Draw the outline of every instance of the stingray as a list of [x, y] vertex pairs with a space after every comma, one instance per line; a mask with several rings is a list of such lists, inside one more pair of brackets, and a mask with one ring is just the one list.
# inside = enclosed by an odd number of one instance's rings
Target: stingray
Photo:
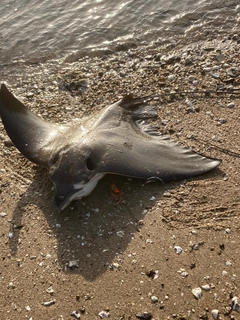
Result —
[[55, 186], [55, 195], [54, 202], [61, 211], [73, 200], [82, 198], [91, 193], [101, 178], [106, 174], [114, 174], [149, 180], [169, 181], [188, 178], [205, 173], [215, 168], [220, 164], [220, 160], [204, 157], [188, 149], [160, 134], [157, 129], [149, 125], [147, 119], [157, 117], [157, 110], [142, 98], [135, 98], [130, 94], [112, 105], [106, 107], [96, 116], [79, 124], [65, 125], [54, 124], [44, 120], [25, 106], [2, 84], [0, 91], [0, 113], [2, 121], [8, 135], [18, 150], [27, 158], [35, 164], [48, 168], [50, 178]]

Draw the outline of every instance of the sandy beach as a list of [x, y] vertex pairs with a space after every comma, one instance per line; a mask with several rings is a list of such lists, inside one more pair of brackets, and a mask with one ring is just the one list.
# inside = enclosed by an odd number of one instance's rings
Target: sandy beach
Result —
[[[76, 57], [32, 63], [18, 63], [2, 68], [1, 79], [16, 96], [31, 109], [49, 121], [60, 123], [78, 122], [86, 119], [130, 92], [137, 96], [167, 94], [154, 99], [150, 102], [158, 107], [158, 118], [153, 123], [161, 133], [203, 155], [223, 160], [218, 169], [196, 178], [169, 183], [148, 183], [144, 181], [111, 175], [102, 179], [95, 190], [87, 198], [73, 202], [62, 212], [57, 211], [53, 204], [54, 190], [46, 171], [25, 159], [12, 144], [1, 123], [0, 141], [1, 145], [0, 158], [1, 182], [0, 236], [1, 240], [0, 261], [0, 318], [5, 320], [24, 319], [96, 319], [107, 318], [117, 320], [150, 319], [154, 320], [179, 319], [240, 319], [240, 247], [239, 243], [240, 215], [239, 175], [240, 155], [239, 132], [240, 124], [239, 91], [232, 89], [240, 89], [239, 36], [235, 35], [182, 46], [164, 48], [154, 45], [101, 55], [101, 52], [94, 52], [88, 56]], [[123, 192], [123, 201], [116, 205], [109, 188], [114, 182]], [[190, 91], [195, 94], [169, 94], [169, 92]], [[219, 92], [206, 94], [197, 92], [210, 90]]]

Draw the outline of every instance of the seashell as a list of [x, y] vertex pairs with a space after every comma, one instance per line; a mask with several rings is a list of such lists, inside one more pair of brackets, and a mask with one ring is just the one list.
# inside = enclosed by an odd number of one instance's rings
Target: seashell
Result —
[[75, 319], [80, 319], [80, 313], [77, 311], [72, 311], [70, 314], [70, 316], [77, 318]]
[[105, 311], [102, 311], [98, 314], [101, 319], [109, 318], [110, 314], [109, 316], [109, 312]]
[[188, 276], [188, 274], [185, 269], [182, 268], [176, 272], [179, 273], [183, 278]]
[[79, 268], [79, 261], [75, 260], [71, 261], [68, 262], [68, 267], [72, 269], [77, 268]]
[[209, 284], [205, 284], [201, 286], [202, 289], [206, 291], [209, 291], [210, 289], [210, 285]]
[[202, 296], [202, 291], [200, 287], [196, 287], [198, 288], [193, 288], [192, 291], [193, 295], [199, 300]]
[[174, 248], [177, 254], [179, 254], [184, 250], [179, 246], [175, 246]]
[[239, 312], [240, 312], [240, 305], [238, 301], [238, 297], [236, 296], [232, 298], [231, 303], [232, 310]]
[[214, 319], [217, 320], [219, 315], [219, 311], [217, 309], [213, 309], [212, 312], [211, 312]]

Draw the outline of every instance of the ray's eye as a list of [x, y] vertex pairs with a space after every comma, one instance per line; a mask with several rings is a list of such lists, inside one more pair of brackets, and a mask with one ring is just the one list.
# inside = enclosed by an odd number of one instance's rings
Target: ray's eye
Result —
[[89, 156], [86, 160], [86, 166], [89, 171], [93, 171], [95, 168], [95, 166], [91, 158]]

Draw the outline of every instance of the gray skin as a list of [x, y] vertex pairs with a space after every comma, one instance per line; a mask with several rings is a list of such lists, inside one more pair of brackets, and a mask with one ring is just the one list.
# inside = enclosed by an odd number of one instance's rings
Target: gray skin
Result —
[[155, 179], [163, 181], [168, 181], [187, 178], [202, 174], [217, 167], [221, 161], [204, 157], [159, 134], [157, 130], [145, 123], [143, 119], [157, 117], [157, 112], [153, 107], [145, 104], [143, 98], [134, 98], [130, 95], [115, 103], [103, 109], [98, 116], [86, 122], [69, 126], [58, 125], [47, 122], [31, 111], [10, 93], [3, 83], [0, 90], [0, 114], [5, 128], [10, 138], [18, 150], [31, 161], [37, 164], [48, 168], [50, 177], [56, 189], [55, 203], [60, 210], [64, 209], [72, 200], [81, 198], [89, 194], [95, 187], [99, 179], [109, 173], [148, 180]]

